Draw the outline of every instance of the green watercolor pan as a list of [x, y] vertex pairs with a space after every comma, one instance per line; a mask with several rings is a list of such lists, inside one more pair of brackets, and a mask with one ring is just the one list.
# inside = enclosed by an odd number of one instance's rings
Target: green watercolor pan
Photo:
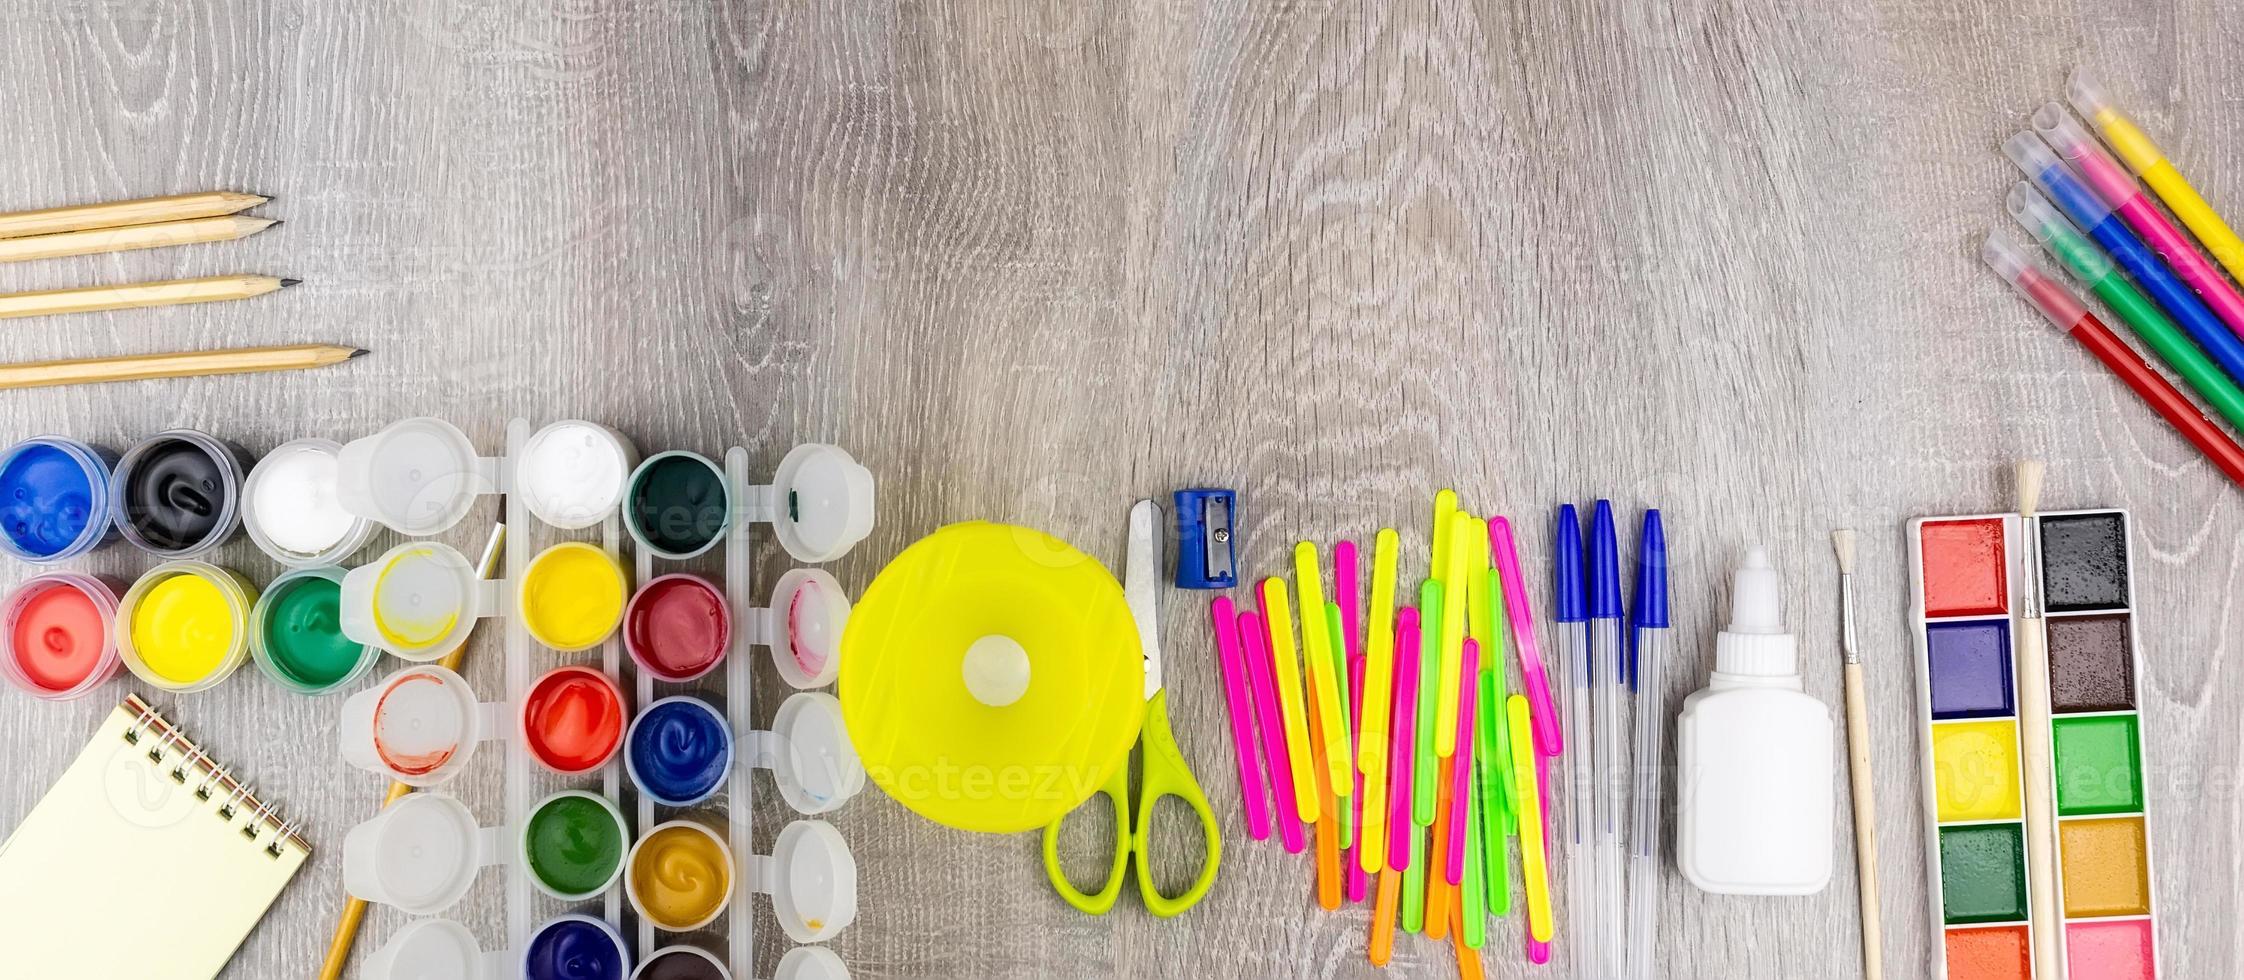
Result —
[[[2135, 615], [2131, 517], [2124, 510], [2092, 510], [1922, 518], [1909, 523], [1910, 606], [1921, 737], [1921, 790], [1926, 819], [1930, 927], [1943, 938], [1931, 953], [1930, 976], [1944, 980], [2059, 980], [2034, 976], [2030, 939], [2035, 930], [2058, 929], [2064, 980], [2141, 980], [2159, 975], [2147, 806], [2148, 762], [2141, 708], [2141, 622]], [[2022, 742], [2025, 738], [2049, 739], [2058, 922], [2035, 922], [2029, 902]], [[2042, 596], [2049, 677], [2050, 724], [2045, 731], [2021, 731], [2015, 642], [2026, 623], [2021, 598]]]

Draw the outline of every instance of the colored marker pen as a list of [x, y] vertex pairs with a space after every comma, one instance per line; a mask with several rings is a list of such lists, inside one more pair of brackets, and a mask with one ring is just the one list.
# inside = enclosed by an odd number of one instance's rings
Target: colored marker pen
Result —
[[1657, 930], [1663, 778], [1662, 753], [1666, 716], [1664, 679], [1662, 673], [1671, 638], [1669, 610], [1667, 554], [1660, 510], [1646, 510], [1642, 525], [1632, 611], [1634, 622], [1633, 684], [1636, 698], [1635, 773], [1629, 865], [1629, 956], [1627, 976], [1648, 980], [1655, 975], [1652, 952]]
[[2212, 363], [2106, 256], [2029, 184], [2021, 181], [2013, 187], [2006, 199], [2007, 208], [2019, 224], [2079, 280], [2085, 284], [2210, 405], [2233, 424], [2244, 430], [2244, 390]]
[[2244, 448], [2241, 448], [2089, 311], [2068, 289], [2034, 265], [2025, 250], [1998, 233], [1990, 233], [1981, 249], [1983, 261], [2031, 303], [2052, 324], [2065, 331], [2098, 358], [2238, 486], [2244, 488]]
[[2036, 111], [2031, 120], [2036, 130], [2075, 170], [2092, 190], [2143, 239], [2154, 253], [2166, 261], [2181, 281], [2191, 287], [2232, 332], [2244, 337], [2244, 296], [2192, 246], [2183, 233], [2154, 206], [2131, 176], [2088, 133], [2060, 103], [2052, 101]]
[[2159, 147], [2114, 105], [2095, 75], [2085, 68], [2076, 68], [2068, 83], [2068, 98], [2085, 119], [2096, 126], [2112, 149], [2143, 180], [2231, 274], [2244, 278], [2244, 243], [2163, 154]]
[[1584, 552], [1576, 507], [1569, 503], [1559, 507], [1554, 538], [1553, 633], [1557, 658], [1570, 677], [1565, 698], [1560, 701], [1560, 729], [1573, 750], [1564, 754], [1560, 791], [1551, 795], [1561, 811], [1560, 853], [1565, 874], [1567, 938], [1570, 960], [1580, 976], [1606, 976], [1598, 957], [1590, 885], [1597, 877], [1592, 825], [1594, 815], [1589, 790], [1591, 783], [1587, 731], [1592, 723], [1586, 601], [1582, 563]]
[[1610, 501], [1601, 499], [1595, 503], [1589, 546], [1589, 629], [1594, 712], [1593, 751], [1597, 876], [1594, 883], [1597, 907], [1596, 936], [1608, 969], [1617, 970], [1624, 962], [1624, 818], [1620, 776], [1626, 764], [1621, 743], [1621, 698], [1627, 671], [1620, 639], [1623, 618], [1617, 538]]
[[2191, 336], [2231, 378], [2244, 381], [2244, 342], [2213, 314], [2204, 302], [2159, 261], [2094, 192], [2034, 133], [2019, 133], [2004, 144], [2005, 154], [2042, 188], [2062, 211], [2108, 251], [2113, 259], [2141, 285]]

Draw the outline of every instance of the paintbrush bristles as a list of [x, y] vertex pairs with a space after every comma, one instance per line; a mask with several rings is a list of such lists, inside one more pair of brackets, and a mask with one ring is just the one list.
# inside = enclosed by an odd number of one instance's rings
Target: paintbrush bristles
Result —
[[2022, 460], [2016, 464], [2015, 471], [2020, 514], [2031, 517], [2038, 512], [2038, 500], [2041, 492], [2044, 469], [2043, 461], [2036, 460]]
[[1832, 531], [1832, 541], [1840, 570], [1844, 574], [1852, 574], [1855, 558], [1855, 532], [1851, 529], [1842, 529]]

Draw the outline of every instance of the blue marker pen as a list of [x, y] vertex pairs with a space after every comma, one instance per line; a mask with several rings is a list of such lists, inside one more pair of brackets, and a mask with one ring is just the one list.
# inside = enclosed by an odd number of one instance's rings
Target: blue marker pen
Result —
[[1592, 764], [1595, 811], [1593, 827], [1598, 870], [1593, 885], [1596, 904], [1594, 941], [1607, 968], [1600, 976], [1616, 976], [1625, 963], [1625, 900], [1623, 886], [1625, 856], [1622, 770], [1627, 764], [1621, 745], [1622, 692], [1626, 684], [1626, 665], [1621, 644], [1623, 618], [1617, 537], [1610, 501], [1600, 499], [1595, 503], [1589, 544], [1589, 654], [1593, 662], [1592, 709], [1594, 714]]
[[2108, 252], [2114, 261], [2160, 304], [2230, 377], [2244, 383], [2244, 341], [2229, 329], [2192, 290], [2177, 277], [2037, 134], [2023, 131], [2004, 143], [2004, 152], [2076, 224]]
[[1668, 566], [1661, 511], [1650, 508], [1643, 517], [1632, 610], [1633, 681], [1636, 700], [1635, 773], [1628, 875], [1629, 886], [1628, 965], [1622, 976], [1637, 980], [1650, 980], [1655, 974], [1652, 951], [1657, 929], [1662, 803], [1662, 754], [1666, 716], [1663, 668], [1670, 644]]
[[1581, 530], [1575, 505], [1565, 503], [1559, 507], [1554, 538], [1553, 634], [1556, 658], [1572, 681], [1556, 701], [1564, 753], [1560, 756], [1562, 785], [1550, 796], [1561, 812], [1552, 816], [1553, 826], [1563, 828], [1558, 841], [1565, 874], [1566, 929], [1561, 931], [1569, 945], [1569, 957], [1583, 976], [1604, 976], [1593, 958], [1598, 947], [1591, 939], [1590, 883], [1596, 876], [1591, 826], [1592, 809], [1587, 792], [1591, 773], [1588, 765], [1591, 675], [1587, 644], [1587, 619]]

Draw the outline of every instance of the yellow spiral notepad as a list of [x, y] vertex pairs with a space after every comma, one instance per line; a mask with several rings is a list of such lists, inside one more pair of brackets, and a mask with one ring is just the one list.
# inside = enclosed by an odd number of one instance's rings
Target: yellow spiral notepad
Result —
[[206, 980], [217, 975], [307, 858], [311, 848], [287, 820], [138, 697], [129, 695], [45, 797], [0, 846], [0, 950], [6, 950], [7, 975], [31, 977], [132, 977], [141, 980]]

